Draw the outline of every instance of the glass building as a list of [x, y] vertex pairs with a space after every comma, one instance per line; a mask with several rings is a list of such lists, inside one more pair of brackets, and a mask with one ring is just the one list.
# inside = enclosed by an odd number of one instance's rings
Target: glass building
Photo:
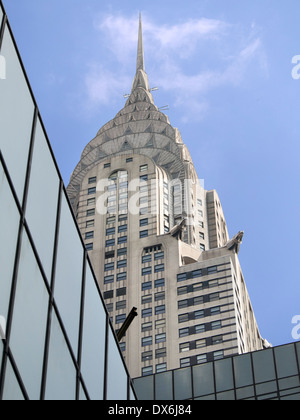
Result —
[[136, 379], [134, 381], [139, 399], [146, 400], [265, 400], [300, 400], [300, 342], [227, 358], [209, 363], [175, 370]]
[[34, 97], [23, 66], [3, 5], [0, 0], [0, 210], [0, 400], [27, 399], [37, 400], [114, 399], [120, 400], [135, 399], [132, 383], [125, 365], [83, 242], [71, 209], [61, 177]]

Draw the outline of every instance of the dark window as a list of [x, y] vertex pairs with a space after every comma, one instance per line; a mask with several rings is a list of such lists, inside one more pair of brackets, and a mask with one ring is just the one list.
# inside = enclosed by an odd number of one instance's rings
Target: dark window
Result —
[[141, 219], [140, 222], [140, 227], [145, 226], [149, 225], [148, 224], [148, 218], [144, 218], [146, 219]]
[[96, 193], [96, 187], [91, 187], [93, 188], [89, 188], [88, 191], [88, 195], [91, 195]]
[[126, 287], [121, 288], [117, 289], [116, 297], [117, 295], [117, 297], [126, 295]]
[[91, 177], [88, 179], [88, 183], [91, 184], [96, 182], [97, 178], [95, 177]]

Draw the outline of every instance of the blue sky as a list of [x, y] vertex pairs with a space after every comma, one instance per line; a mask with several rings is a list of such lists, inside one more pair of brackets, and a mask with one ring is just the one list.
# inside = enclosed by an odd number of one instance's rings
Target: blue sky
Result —
[[167, 113], [173, 126], [179, 128], [184, 142], [188, 146], [199, 176], [204, 179], [206, 189], [216, 189], [221, 199], [231, 237], [240, 230], [246, 231], [240, 254], [240, 261], [261, 333], [274, 345], [292, 342], [292, 318], [300, 313], [300, 277], [299, 250], [300, 226], [298, 221], [300, 213], [300, 80], [292, 78], [292, 58], [300, 53], [300, 0], [188, 0], [184, 2], [128, 0], [119, 1], [79, 0], [3, 0], [62, 175], [66, 184], [80, 157], [81, 151], [107, 121], [111, 120], [124, 105], [123, 94], [130, 92], [135, 70], [138, 24], [138, 13], [142, 11], [144, 34], [145, 64], [151, 87], [158, 86], [159, 90], [153, 93], [156, 106], [169, 105]]

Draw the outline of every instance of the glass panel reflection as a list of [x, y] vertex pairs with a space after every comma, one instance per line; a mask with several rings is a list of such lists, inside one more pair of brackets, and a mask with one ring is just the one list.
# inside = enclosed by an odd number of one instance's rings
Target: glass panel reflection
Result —
[[252, 371], [251, 358], [250, 354], [245, 354], [247, 355], [243, 355], [236, 357], [233, 358], [236, 388], [247, 386], [253, 384], [253, 376]]
[[215, 368], [216, 388], [216, 392], [225, 391], [233, 388], [234, 386], [233, 382], [232, 361], [231, 359], [224, 359], [219, 361], [215, 362]]
[[27, 165], [29, 147], [33, 121], [34, 109], [34, 104], [13, 44], [8, 28], [6, 27], [0, 54], [4, 57], [6, 70], [6, 76], [5, 80], [1, 80], [0, 111], [0, 124], [1, 130], [0, 143], [0, 147], [20, 201], [22, 200], [25, 176]]
[[8, 359], [7, 365], [5, 379], [3, 395], [3, 400], [16, 401], [21, 401], [25, 399], [21, 390], [18, 382], [10, 362]]
[[58, 246], [54, 294], [64, 324], [68, 332], [68, 335], [73, 348], [74, 354], [77, 354], [79, 326], [82, 276], [83, 268], [83, 258], [84, 252], [82, 244], [71, 214], [65, 195], [63, 194], [62, 199], [60, 225]]
[[254, 371], [255, 380], [256, 382], [260, 382], [269, 381], [275, 379], [275, 370], [273, 356], [273, 349], [268, 349], [270, 350], [266, 350], [255, 352], [252, 355], [253, 359]]
[[47, 375], [45, 399], [48, 400], [74, 400], [76, 393], [76, 371], [68, 348], [56, 315], [53, 311], [51, 329]]
[[290, 345], [282, 346], [274, 349], [276, 364], [278, 377], [281, 378], [294, 375], [298, 371], [297, 366], [296, 356], [293, 343]]
[[191, 375], [191, 371], [190, 367], [185, 369], [181, 369], [176, 371], [174, 371], [174, 384], [175, 400], [182, 400], [192, 398], [192, 390]]
[[105, 345], [105, 332], [106, 314], [102, 305], [98, 291], [91, 271], [89, 265], [87, 265], [84, 310], [83, 332], [81, 369], [84, 381], [91, 399], [98, 400], [103, 400], [103, 385], [104, 367]]
[[50, 152], [40, 121], [38, 121], [35, 138], [29, 187], [26, 214], [26, 219], [29, 224], [32, 235], [45, 271], [50, 281], [52, 262], [54, 238], [56, 223], [57, 204], [59, 181], [56, 169], [53, 162]]
[[128, 378], [119, 349], [111, 329], [109, 329], [109, 338], [108, 361], [107, 389], [107, 400], [127, 400], [127, 386]]
[[213, 369], [213, 364], [211, 363], [201, 365], [195, 366], [194, 365], [193, 370], [194, 392], [195, 396], [200, 396], [210, 394], [215, 392], [214, 380]]
[[10, 296], [11, 286], [14, 264], [19, 222], [20, 217], [8, 183], [1, 164], [0, 162], [0, 233], [0, 264], [1, 270], [0, 293], [0, 316], [4, 317], [4, 321], [7, 319], [8, 305]]
[[41, 378], [42, 372], [48, 307], [49, 297], [25, 230], [23, 234], [17, 283], [10, 341], [10, 347], [28, 393], [30, 399], [40, 399], [40, 394]]
[[173, 399], [172, 380], [172, 372], [167, 372], [156, 375], [155, 376], [155, 399], [158, 400], [171, 400]]

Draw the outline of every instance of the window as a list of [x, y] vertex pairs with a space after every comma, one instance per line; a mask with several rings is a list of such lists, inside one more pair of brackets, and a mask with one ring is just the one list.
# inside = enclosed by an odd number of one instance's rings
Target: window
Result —
[[223, 358], [224, 358], [224, 351], [222, 350], [218, 351], [213, 352], [213, 359], [215, 360], [219, 360]]
[[150, 254], [142, 256], [142, 263], [144, 263], [151, 262], [152, 260], [152, 256], [153, 255]]
[[87, 210], [86, 215], [87, 217], [92, 216], [96, 215], [95, 214], [95, 209], [89, 209], [91, 210]]
[[190, 344], [188, 341], [187, 343], [183, 343], [179, 344], [179, 352], [182, 353], [180, 352], [185, 352], [190, 350]]
[[122, 256], [127, 255], [127, 248], [125, 247], [126, 248], [121, 248], [117, 250], [117, 255], [118, 257]]
[[88, 180], [88, 184], [96, 183], [97, 178], [95, 177], [90, 177]]
[[153, 327], [152, 324], [152, 322], [145, 322], [147, 323], [143, 323], [141, 329], [142, 332], [151, 331]]
[[203, 232], [199, 232], [199, 238], [203, 240], [205, 239], [205, 236]]
[[107, 271], [114, 270], [114, 262], [110, 263], [105, 264], [104, 269], [104, 271]]
[[189, 329], [190, 328], [186, 327], [179, 330], [179, 337], [184, 337], [189, 335]]
[[142, 344], [143, 348], [145, 346], [152, 345], [152, 336], [148, 336], [150, 337], [146, 337], [142, 338]]
[[200, 324], [202, 325], [196, 325], [195, 328], [195, 334], [201, 333], [205, 332], [206, 329], [205, 324]]
[[90, 220], [86, 222], [86, 228], [93, 227], [94, 227], [94, 220]]
[[126, 309], [126, 300], [124, 300], [117, 302], [116, 305], [116, 310]]
[[108, 239], [110, 240], [106, 240], [105, 245], [107, 247], [116, 245], [115, 244], [115, 239]]
[[118, 273], [117, 276], [117, 281], [122, 281], [127, 279], [127, 272], [122, 272], [124, 273]]
[[187, 274], [185, 273], [181, 273], [177, 275], [177, 280], [178, 282], [185, 281], [187, 278]]
[[205, 354], [201, 355], [198, 355], [196, 361], [197, 359], [197, 364], [199, 364], [206, 363], [207, 361], [207, 355]]
[[202, 340], [197, 340], [195, 341], [195, 345], [196, 349], [206, 347], [206, 339], [200, 339]]
[[197, 199], [197, 204], [198, 206], [202, 206], [203, 204], [201, 199]]
[[164, 319], [159, 319], [161, 320], [156, 320], [155, 323], [155, 327], [156, 329], [161, 328], [165, 328], [166, 324], [166, 320]]
[[141, 219], [140, 222], [140, 227], [147, 226], [148, 224], [148, 218], [144, 218], [146, 219]]
[[159, 292], [155, 294], [155, 301], [157, 301], [164, 300], [165, 298], [165, 292]]
[[217, 321], [213, 321], [211, 324], [211, 329], [214, 330], [222, 328], [222, 324], [221, 320]]
[[88, 191], [88, 195], [91, 195], [96, 193], [96, 187], [91, 187], [93, 188], [89, 188]]
[[155, 315], [157, 315], [165, 313], [165, 305], [162, 305], [155, 307]]
[[217, 307], [211, 308], [210, 311], [211, 315], [219, 314], [221, 311], [219, 306]]
[[110, 276], [105, 276], [104, 279], [104, 284], [106, 284], [114, 282], [114, 275], [108, 275]]
[[148, 175], [143, 175], [141, 176], [140, 177], [140, 181], [148, 181]]
[[115, 255], [115, 251], [109, 251], [105, 253], [105, 259], [115, 258], [114, 257]]
[[158, 266], [157, 264], [154, 268], [154, 272], [156, 273], [159, 272], [164, 271], [164, 264], [159, 264]]
[[205, 251], [205, 244], [200, 243], [202, 244], [200, 244], [200, 249], [203, 251]]
[[106, 229], [106, 236], [113, 235], [115, 234], [115, 228], [114, 227]]
[[86, 250], [89, 251], [93, 250], [93, 243], [88, 243], [90, 244], [86, 244]]
[[162, 287], [166, 286], [165, 285], [165, 280], [164, 278], [160, 278], [162, 279], [155, 280], [155, 288]]
[[143, 296], [141, 299], [141, 303], [143, 304], [152, 303], [152, 295], [145, 295], [147, 296]]
[[114, 223], [116, 219], [116, 217], [114, 216], [109, 216], [108, 218], [107, 216], [106, 223], [109, 224]]
[[157, 334], [155, 337], [155, 343], [158, 344], [156, 343], [161, 343], [166, 341], [166, 333], [160, 333], [162, 334]]
[[148, 207], [142, 207], [144, 208], [140, 208], [139, 213], [140, 215], [144, 215], [148, 214]]
[[127, 224], [125, 224], [118, 227], [118, 233], [125, 232], [127, 231]]
[[88, 232], [86, 232], [85, 235], [85, 239], [90, 239], [94, 238], [94, 232], [92, 231]]
[[120, 314], [122, 315], [117, 315], [116, 318], [116, 324], [124, 323], [124, 322], [126, 319], [126, 314]]
[[144, 231], [140, 231], [140, 238], [148, 237], [148, 230], [142, 230]]
[[104, 292], [104, 293], [103, 295], [105, 300], [108, 299], [109, 299], [113, 298], [114, 294], [114, 292], [115, 291], [112, 290], [108, 291]]
[[197, 319], [203, 318], [205, 315], [204, 310], [197, 310], [199, 311], [195, 311], [194, 314], [194, 318]]
[[133, 161], [133, 160], [132, 156], [131, 158], [127, 158], [126, 161], [126, 163], [129, 163]]
[[200, 269], [196, 270], [195, 269], [192, 273], [192, 278], [197, 278], [202, 276], [202, 270]]
[[153, 359], [153, 352], [151, 351], [145, 351], [147, 352], [143, 352], [141, 356], [141, 361], [144, 362], [149, 361]]
[[96, 200], [95, 197], [93, 198], [91, 198], [87, 200], [87, 206], [94, 205], [96, 204]]
[[127, 236], [121, 236], [123, 237], [119, 237], [118, 240], [118, 244], [127, 243]]
[[208, 275], [215, 273], [217, 273], [218, 269], [217, 271], [217, 266], [211, 266], [213, 267], [208, 267], [207, 270]]
[[142, 273], [143, 277], [144, 275], [148, 275], [152, 274], [152, 268], [150, 267], [145, 267], [147, 268], [142, 268]]
[[142, 291], [148, 290], [152, 289], [152, 282], [150, 281], [148, 282], [142, 283], [141, 290], [142, 288]]
[[106, 163], [105, 165], [104, 163], [104, 169], [109, 168], [110, 168], [111, 164], [110, 163]]
[[121, 288], [117, 289], [116, 295], [117, 297], [126, 295], [126, 287]]
[[179, 287], [177, 290], [177, 294], [178, 296], [188, 293], [188, 287], [190, 286], [182, 286], [184, 287]]
[[142, 310], [142, 318], [148, 317], [152, 316], [152, 308], [149, 308]]
[[127, 221], [128, 217], [128, 215], [126, 214], [121, 214], [118, 216], [118, 220], [119, 222], [126, 221]]
[[123, 353], [126, 349], [126, 344], [124, 341], [123, 343], [119, 343], [120, 348]]
[[156, 349], [155, 352], [155, 358], [161, 358], [166, 357], [167, 354], [166, 349], [167, 348], [159, 348], [161, 349]]
[[142, 376], [148, 376], [153, 374], [153, 367], [151, 366], [143, 368], [142, 369]]
[[154, 260], [156, 260], [163, 259], [164, 257], [164, 251], [160, 251], [162, 252], [155, 253], [154, 256]]
[[182, 358], [184, 359], [180, 359], [180, 366], [181, 368], [190, 366], [190, 358]]
[[157, 364], [156, 367], [156, 373], [161, 373], [166, 371], [167, 369], [167, 364], [165, 363], [160, 363], [162, 364]]
[[128, 260], [124, 259], [117, 262], [117, 268], [122, 268], [127, 267], [127, 261]]
[[178, 316], [178, 322], [181, 323], [189, 321], [189, 315], [187, 312], [186, 314], [182, 314]]
[[223, 342], [223, 336], [221, 335], [213, 337], [212, 338], [212, 345], [214, 345], [219, 344]]
[[146, 164], [142, 165], [140, 167], [140, 172], [144, 172], [148, 170], [148, 165]]

